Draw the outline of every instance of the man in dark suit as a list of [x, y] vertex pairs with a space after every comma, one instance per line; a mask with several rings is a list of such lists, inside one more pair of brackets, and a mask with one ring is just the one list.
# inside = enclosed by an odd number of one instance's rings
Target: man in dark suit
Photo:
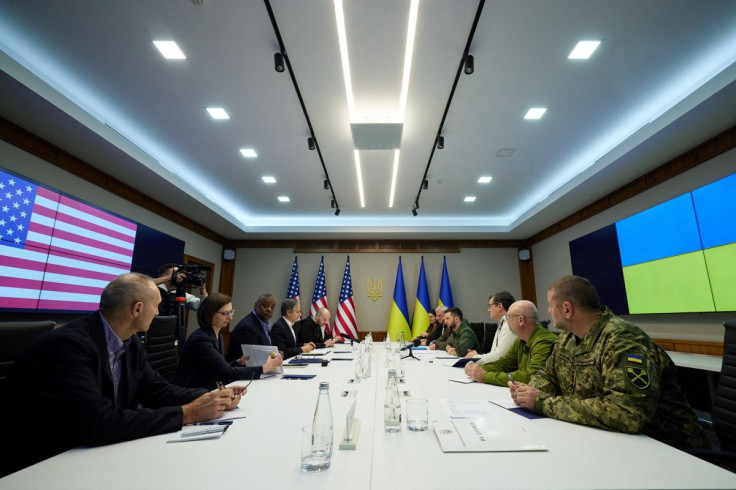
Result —
[[231, 334], [229, 342], [228, 354], [226, 358], [228, 362], [234, 361], [242, 357], [242, 349], [241, 345], [245, 344], [258, 345], [275, 345], [272, 341], [270, 335], [270, 320], [273, 314], [276, 303], [273, 295], [268, 293], [260, 296], [255, 303], [253, 311], [243, 318], [236, 326]]
[[301, 321], [297, 337], [298, 342], [306, 343], [311, 342], [318, 348], [332, 347], [335, 341], [325, 334], [326, 329], [325, 325], [327, 324], [330, 318], [330, 312], [325, 308], [321, 308], [315, 313], [314, 318], [309, 317]]
[[315, 348], [315, 344], [311, 342], [303, 343], [297, 343], [296, 335], [293, 328], [295, 323], [299, 321], [301, 317], [301, 308], [299, 303], [292, 299], [285, 299], [281, 306], [281, 318], [275, 322], [271, 329], [270, 333], [272, 342], [283, 354], [284, 359], [290, 358], [302, 353], [306, 353]]
[[145, 274], [129, 273], [118, 277], [106, 286], [101, 295], [99, 310], [39, 337], [16, 362], [8, 380], [12, 403], [8, 403], [9, 417], [3, 441], [12, 450], [0, 459], [0, 476], [12, 472], [80, 445], [98, 446], [176, 431], [186, 424], [214, 419], [236, 406], [240, 399], [230, 388], [209, 392], [203, 389], [186, 389], [171, 384], [153, 370], [146, 359], [141, 341], [136, 334], [147, 331], [161, 301], [157, 286]]

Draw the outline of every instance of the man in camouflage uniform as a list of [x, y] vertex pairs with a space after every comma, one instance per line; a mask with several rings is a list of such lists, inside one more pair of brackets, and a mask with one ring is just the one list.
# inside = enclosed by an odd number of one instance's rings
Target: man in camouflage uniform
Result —
[[665, 352], [645, 333], [634, 325], [613, 315], [609, 309], [600, 306], [596, 290], [588, 280], [577, 276], [566, 276], [554, 282], [547, 291], [548, 311], [555, 325], [565, 331], [554, 346], [545, 367], [532, 377], [528, 385], [509, 383], [512, 397], [517, 404], [525, 408], [556, 419], [628, 433], [643, 433], [678, 448], [707, 447], [705, 436], [675, 377], [675, 366]]

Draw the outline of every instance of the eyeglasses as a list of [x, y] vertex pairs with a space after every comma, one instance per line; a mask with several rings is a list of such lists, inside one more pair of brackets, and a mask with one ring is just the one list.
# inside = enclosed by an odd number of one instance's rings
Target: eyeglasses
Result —
[[233, 317], [235, 312], [234, 308], [233, 310], [227, 311], [218, 311], [217, 313], [225, 317]]
[[492, 302], [494, 303], [489, 303], [488, 307], [497, 306], [501, 304], [497, 302]]

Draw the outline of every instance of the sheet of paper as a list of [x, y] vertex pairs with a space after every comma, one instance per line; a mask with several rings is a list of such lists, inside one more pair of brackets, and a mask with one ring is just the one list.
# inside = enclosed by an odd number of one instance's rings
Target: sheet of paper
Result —
[[490, 415], [494, 407], [489, 401], [477, 399], [441, 399], [440, 402], [447, 413], [451, 418], [459, 418], [474, 417]]
[[449, 378], [449, 381], [458, 382], [458, 383], [467, 384], [473, 383], [476, 381], [475, 380], [466, 376], [462, 376], [462, 377]]
[[185, 442], [208, 439], [216, 439], [222, 436], [222, 435], [226, 430], [228, 426], [226, 425], [211, 425], [206, 426], [196, 426], [188, 427], [175, 433], [173, 437], [166, 442], [170, 443], [179, 442]]
[[461, 419], [452, 419], [446, 422], [436, 423], [433, 427], [443, 452], [488, 452], [531, 451], [546, 451], [547, 447], [543, 444], [523, 426], [499, 422], [492, 417], [476, 417]]

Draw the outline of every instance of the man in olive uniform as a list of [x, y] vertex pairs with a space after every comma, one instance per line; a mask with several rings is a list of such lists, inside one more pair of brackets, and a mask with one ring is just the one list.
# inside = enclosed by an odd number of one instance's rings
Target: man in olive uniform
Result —
[[636, 326], [613, 315], [609, 308], [601, 307], [595, 287], [585, 278], [574, 276], [566, 276], [554, 282], [547, 291], [548, 311], [555, 325], [565, 331], [555, 345], [544, 368], [532, 377], [528, 385], [509, 383], [512, 397], [517, 404], [527, 409], [557, 419], [627, 433], [641, 433], [678, 448], [707, 447], [705, 436], [676, 379], [674, 364], [664, 351], [652, 341], [650, 337]]
[[523, 382], [528, 382], [533, 374], [540, 370], [545, 364], [553, 344], [557, 341], [557, 336], [540, 325], [538, 318], [538, 312], [536, 306], [529, 300], [520, 300], [511, 304], [506, 315], [508, 327], [516, 340], [511, 345], [508, 351], [497, 360], [481, 365], [474, 362], [468, 362], [464, 368], [466, 375], [479, 382], [502, 386], [506, 386], [510, 375], [514, 381]]
[[446, 343], [438, 342], [430, 346], [430, 350], [446, 350], [448, 354], [463, 357], [469, 349], [479, 350], [479, 343], [477, 337], [467, 322], [463, 320], [462, 312], [459, 308], [451, 307], [446, 310], [445, 315], [446, 324], [450, 327], [451, 331], [450, 335]]

